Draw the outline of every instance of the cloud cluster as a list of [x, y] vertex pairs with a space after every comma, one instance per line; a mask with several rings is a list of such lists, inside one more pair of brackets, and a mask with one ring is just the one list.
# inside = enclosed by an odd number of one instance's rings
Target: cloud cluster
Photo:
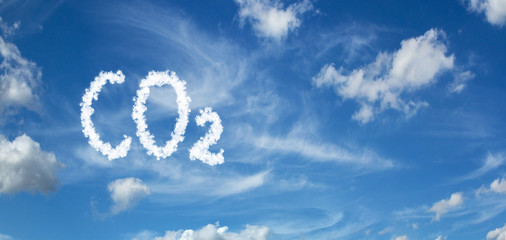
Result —
[[[166, 158], [176, 151], [178, 143], [183, 141], [185, 132], [189, 119], [190, 108], [189, 106], [191, 99], [186, 92], [186, 82], [182, 80], [179, 80], [178, 76], [173, 72], [166, 71], [162, 72], [151, 71], [146, 78], [142, 79], [140, 83], [139, 90], [137, 90], [137, 95], [134, 99], [134, 105], [132, 115], [132, 117], [137, 125], [137, 130], [136, 134], [139, 138], [142, 145], [148, 150], [148, 154], [153, 155], [159, 160], [161, 158]], [[167, 141], [163, 148], [156, 146], [154, 136], [149, 132], [144, 113], [147, 109], [146, 105], [145, 105], [150, 93], [150, 87], [155, 86], [160, 87], [167, 84], [171, 85], [174, 89], [177, 97], [178, 111], [179, 116], [176, 121], [175, 128], [171, 135], [171, 139]]]
[[31, 110], [38, 110], [39, 106], [38, 99], [36, 92], [40, 84], [42, 74], [39, 67], [35, 63], [28, 60], [22, 56], [18, 48], [14, 44], [7, 42], [0, 36], [0, 56], [3, 60], [0, 64], [0, 115], [10, 108], [25, 107]]
[[131, 208], [136, 205], [139, 200], [151, 194], [149, 187], [143, 183], [141, 179], [135, 178], [125, 178], [123, 179], [118, 179], [110, 183], [109, 183], [108, 187], [113, 204], [111, 207], [111, 214], [117, 214]]
[[[211, 240], [209, 239], [218, 240], [267, 240], [270, 235], [270, 231], [268, 227], [262, 226], [250, 225], [246, 225], [246, 228], [240, 231], [239, 233], [229, 232], [227, 226], [221, 227], [220, 228], [217, 222], [216, 224], [210, 224], [200, 229], [196, 230], [192, 230], [166, 231], [165, 235], [156, 237], [152, 240]], [[140, 240], [142, 239], [136, 238], [131, 239], [134, 240]]]
[[63, 167], [63, 164], [57, 161], [53, 153], [44, 152], [41, 148], [39, 144], [26, 135], [19, 136], [12, 141], [8, 141], [3, 135], [0, 135], [0, 193], [12, 194], [22, 191], [36, 192], [37, 191], [44, 194], [55, 190], [59, 182], [56, 172], [58, 168]]
[[486, 15], [487, 20], [490, 24], [495, 25], [502, 27], [506, 22], [506, 0], [468, 0], [468, 10], [473, 12], [482, 13]]
[[204, 110], [200, 109], [200, 114], [195, 119], [198, 126], [204, 127], [206, 122], [210, 122], [212, 123], [209, 130], [204, 137], [201, 137], [199, 141], [195, 143], [193, 147], [189, 151], [189, 155], [191, 160], [199, 159], [203, 162], [212, 166], [224, 163], [224, 159], [223, 154], [224, 150], [220, 149], [218, 153], [213, 153], [209, 152], [209, 147], [217, 143], [223, 131], [223, 127], [221, 123], [221, 119], [217, 113], [212, 111], [212, 108], [206, 107]]
[[491, 231], [487, 233], [487, 240], [501, 240], [506, 239], [506, 224], [501, 228], [496, 228], [496, 229]]
[[286, 9], [283, 8], [283, 4], [277, 0], [236, 0], [240, 7], [239, 11], [239, 15], [242, 26], [247, 19], [258, 36], [264, 38], [271, 38], [279, 41], [287, 36], [288, 32], [297, 29], [301, 24], [300, 15], [313, 9], [312, 3], [308, 0], [304, 0], [300, 2], [289, 5]]
[[82, 96], [81, 109], [81, 122], [84, 134], [89, 140], [89, 144], [98, 151], [107, 156], [109, 160], [125, 157], [130, 149], [131, 141], [131, 137], [124, 135], [124, 138], [119, 145], [114, 148], [112, 148], [110, 143], [105, 143], [100, 139], [100, 135], [95, 130], [91, 117], [95, 110], [93, 109], [92, 104], [93, 100], [97, 101], [99, 93], [101, 92], [102, 88], [108, 81], [112, 84], [118, 83], [120, 84], [125, 81], [125, 77], [123, 73], [118, 70], [117, 73], [109, 72], [102, 72], [90, 83], [90, 87], [86, 89], [84, 95]]
[[360, 110], [353, 115], [353, 119], [363, 123], [367, 123], [374, 119], [375, 115], [387, 109], [393, 109], [404, 112], [407, 117], [414, 115], [418, 109], [428, 106], [427, 102], [421, 101], [404, 100], [402, 96], [420, 89], [425, 88], [436, 82], [437, 75], [450, 70], [454, 68], [454, 55], [447, 55], [447, 48], [444, 41], [445, 34], [442, 30], [430, 29], [424, 35], [402, 41], [400, 49], [393, 53], [380, 52], [375, 61], [361, 68], [356, 69], [346, 74], [342, 68], [336, 69], [333, 64], [328, 64], [323, 67], [317, 76], [313, 77], [313, 83], [318, 87], [326, 86], [333, 87], [336, 93], [344, 99], [352, 99], [361, 104]]
[[439, 221], [441, 216], [449, 211], [450, 211], [458, 207], [463, 204], [463, 196], [462, 192], [458, 192], [452, 194], [449, 199], [444, 199], [433, 204], [433, 206], [427, 211], [436, 213], [436, 215], [433, 219], [437, 221]]

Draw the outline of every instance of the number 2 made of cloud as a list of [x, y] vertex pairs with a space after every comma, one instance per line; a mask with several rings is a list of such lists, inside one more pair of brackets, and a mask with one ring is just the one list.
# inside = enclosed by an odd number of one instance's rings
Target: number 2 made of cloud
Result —
[[[144, 148], [146, 149], [149, 155], [153, 155], [159, 160], [171, 156], [172, 153], [176, 152], [178, 143], [183, 141], [185, 132], [189, 120], [190, 106], [191, 99], [186, 92], [186, 82], [179, 79], [175, 73], [170, 71], [161, 72], [151, 71], [140, 83], [136, 95], [133, 99], [134, 103], [132, 117], [136, 124], [137, 128], [136, 134]], [[92, 105], [93, 100], [97, 101], [103, 86], [108, 82], [112, 84], [121, 84], [126, 80], [124, 75], [119, 69], [116, 73], [110, 72], [100, 72], [98, 76], [90, 83], [90, 87], [86, 89], [80, 104], [81, 108], [81, 121], [83, 128], [83, 133], [88, 139], [89, 144], [98, 151], [107, 156], [109, 160], [125, 157], [130, 149], [131, 141], [131, 137], [126, 135], [119, 145], [113, 148], [109, 142], [104, 142], [100, 139], [100, 135], [96, 132], [91, 117], [94, 112]], [[157, 146], [154, 140], [154, 136], [150, 133], [146, 122], [145, 111], [147, 110], [146, 103], [150, 93], [150, 87], [156, 86], [160, 87], [167, 84], [172, 86], [176, 92], [178, 108], [178, 116], [174, 130], [171, 134], [171, 139], [166, 142], [165, 146], [161, 147]], [[209, 147], [217, 143], [223, 131], [220, 116], [209, 107], [200, 110], [200, 115], [197, 116], [195, 120], [198, 126], [204, 127], [206, 122], [211, 122], [210, 128], [206, 135], [196, 142], [189, 151], [189, 156], [191, 160], [199, 160], [211, 166], [224, 163], [223, 148], [217, 153], [209, 153]]]

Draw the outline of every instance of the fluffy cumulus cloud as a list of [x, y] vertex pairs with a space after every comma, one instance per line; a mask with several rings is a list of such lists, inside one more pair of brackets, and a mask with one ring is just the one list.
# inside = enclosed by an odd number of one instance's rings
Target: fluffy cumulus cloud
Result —
[[502, 27], [506, 22], [506, 0], [468, 0], [468, 10], [479, 13], [485, 13], [487, 20], [490, 24], [496, 25]]
[[240, 7], [239, 11], [239, 15], [242, 26], [245, 21], [249, 21], [257, 35], [260, 37], [274, 39], [279, 41], [287, 36], [288, 32], [297, 29], [301, 24], [300, 15], [313, 9], [312, 3], [308, 0], [304, 0], [300, 2], [289, 5], [287, 8], [284, 8], [282, 3], [277, 0], [236, 0]]
[[[427, 87], [436, 82], [438, 74], [454, 69], [454, 54], [448, 55], [445, 41], [445, 34], [442, 30], [430, 29], [424, 35], [402, 41], [400, 49], [393, 53], [380, 53], [374, 62], [347, 73], [343, 68], [336, 69], [333, 64], [328, 64], [323, 67], [317, 76], [313, 77], [313, 83], [318, 87], [326, 86], [333, 87], [336, 93], [344, 99], [351, 99], [357, 101], [361, 107], [353, 116], [354, 120], [364, 123], [372, 121], [376, 114], [380, 113], [387, 109], [393, 109], [404, 112], [407, 117], [416, 114], [417, 110], [429, 104], [425, 102], [406, 99], [406, 95]], [[456, 91], [462, 90], [466, 81], [462, 81], [455, 87]]]
[[53, 153], [45, 152], [41, 149], [39, 144], [26, 135], [22, 135], [16, 138], [12, 141], [7, 140], [4, 136], [0, 135], [0, 193], [12, 194], [22, 191], [34, 192], [38, 191], [44, 194], [55, 190], [59, 182], [56, 172], [58, 168], [63, 166], [62, 163], [58, 162]]
[[501, 228], [496, 228], [496, 229], [491, 231], [487, 233], [487, 240], [502, 240], [506, 239], [506, 224]]
[[[211, 240], [209, 239], [218, 240], [266, 240], [270, 237], [270, 232], [269, 228], [264, 226], [246, 225], [246, 228], [242, 230], [238, 233], [230, 232], [228, 231], [228, 227], [219, 227], [218, 223], [216, 224], [209, 224], [201, 229], [195, 230], [191, 230], [167, 231], [164, 236], [155, 237], [153, 240]], [[140, 240], [139, 238], [135, 238], [132, 240]]]
[[141, 179], [135, 178], [125, 178], [123, 179], [118, 179], [112, 182], [108, 185], [108, 189], [111, 195], [111, 199], [113, 200], [113, 204], [111, 207], [111, 213], [116, 214], [129, 209], [136, 205], [138, 201], [150, 194], [150, 190], [148, 186], [143, 183]]
[[[132, 116], [137, 125], [137, 132], [136, 134], [139, 138], [142, 145], [148, 150], [148, 154], [153, 155], [159, 160], [161, 158], [166, 158], [176, 151], [178, 143], [184, 141], [184, 136], [189, 119], [190, 108], [189, 106], [191, 99], [186, 92], [186, 82], [182, 80], [179, 80], [178, 76], [173, 72], [166, 71], [162, 72], [151, 71], [146, 78], [142, 79], [140, 83], [139, 90], [137, 90], [137, 95], [134, 99], [134, 104]], [[175, 128], [171, 135], [171, 139], [167, 141], [165, 147], [158, 147], [155, 142], [154, 137], [149, 131], [144, 112], [147, 110], [146, 103], [150, 93], [150, 87], [156, 86], [160, 87], [168, 84], [174, 88], [177, 97], [178, 113], [179, 115], [176, 121]]]
[[81, 122], [84, 134], [89, 140], [89, 144], [98, 151], [100, 152], [111, 160], [118, 158], [125, 157], [130, 149], [131, 141], [131, 137], [124, 135], [124, 138], [119, 145], [114, 148], [112, 148], [111, 144], [107, 142], [105, 143], [100, 139], [100, 135], [95, 130], [91, 117], [95, 110], [93, 109], [92, 104], [93, 100], [97, 101], [102, 88], [107, 82], [112, 84], [117, 83], [121, 84], [125, 81], [125, 77], [121, 71], [117, 71], [117, 73], [109, 72], [100, 72], [98, 76], [90, 83], [90, 87], [86, 89], [84, 95], [82, 96], [81, 109]]
[[506, 193], [506, 180], [503, 178], [499, 179], [495, 179], [490, 185], [489, 188], [483, 186], [475, 193], [478, 195], [484, 193], [491, 193], [489, 192], [499, 193], [503, 194]]
[[433, 212], [437, 215], [432, 219], [439, 221], [441, 216], [446, 213], [450, 211], [455, 209], [463, 204], [463, 197], [461, 192], [457, 192], [452, 194], [449, 199], [444, 199], [433, 204], [433, 206], [427, 211], [432, 212]]
[[19, 107], [25, 107], [31, 110], [38, 110], [39, 107], [37, 91], [39, 87], [42, 74], [39, 67], [35, 63], [28, 60], [22, 56], [16, 45], [6, 41], [0, 36], [0, 56], [2, 60], [0, 64], [0, 114], [4, 114], [8, 109], [15, 109]]
[[207, 107], [204, 110], [200, 110], [200, 115], [195, 118], [196, 122], [198, 126], [204, 127], [206, 122], [211, 122], [210, 130], [208, 132], [204, 137], [201, 137], [199, 141], [189, 150], [190, 154], [190, 159], [193, 160], [199, 159], [203, 162], [212, 166], [218, 164], [224, 163], [224, 159], [223, 154], [224, 150], [222, 149], [217, 153], [213, 153], [209, 152], [209, 147], [217, 143], [223, 131], [223, 127], [221, 123], [221, 119], [217, 113], [212, 111], [212, 108]]

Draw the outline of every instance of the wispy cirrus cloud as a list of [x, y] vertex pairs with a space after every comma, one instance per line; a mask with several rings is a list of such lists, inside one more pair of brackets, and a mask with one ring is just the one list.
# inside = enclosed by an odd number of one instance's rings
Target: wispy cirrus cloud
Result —
[[457, 179], [458, 180], [462, 181], [463, 180], [468, 180], [477, 178], [501, 166], [505, 163], [506, 158], [505, 158], [503, 153], [499, 152], [500, 153], [492, 153], [488, 152], [486, 157], [484, 158], [483, 163], [481, 167]]
[[[119, 54], [137, 58], [139, 55], [163, 66], [170, 66], [170, 70], [177, 72], [179, 76], [187, 82], [188, 95], [192, 97], [192, 110], [207, 107], [216, 107], [220, 105], [229, 105], [235, 102], [232, 91], [245, 80], [251, 71], [249, 66], [255, 57], [247, 53], [238, 45], [222, 37], [212, 35], [204, 31], [180, 11], [172, 8], [165, 9], [148, 2], [136, 2], [140, 5], [123, 3], [108, 6], [103, 12], [105, 22], [118, 27], [129, 29], [129, 39], [139, 39], [145, 44], [149, 45], [150, 52], [135, 53], [121, 50]], [[175, 95], [172, 89], [153, 89], [150, 98], [153, 102], [160, 104], [166, 109], [173, 110], [177, 109], [176, 104], [166, 99], [174, 99]]]

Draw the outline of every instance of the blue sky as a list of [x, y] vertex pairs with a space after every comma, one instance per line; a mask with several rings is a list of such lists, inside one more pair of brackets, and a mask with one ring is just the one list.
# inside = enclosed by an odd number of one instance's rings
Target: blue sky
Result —
[[[332, 239], [438, 239], [504, 239], [506, 235], [506, 133], [504, 128], [506, 93], [506, 0], [395, 1], [227, 0], [207, 1], [144, 1], [2, 0], [0, 10], [0, 240], [59, 239], [197, 240]], [[168, 140], [173, 147], [163, 148]]]

